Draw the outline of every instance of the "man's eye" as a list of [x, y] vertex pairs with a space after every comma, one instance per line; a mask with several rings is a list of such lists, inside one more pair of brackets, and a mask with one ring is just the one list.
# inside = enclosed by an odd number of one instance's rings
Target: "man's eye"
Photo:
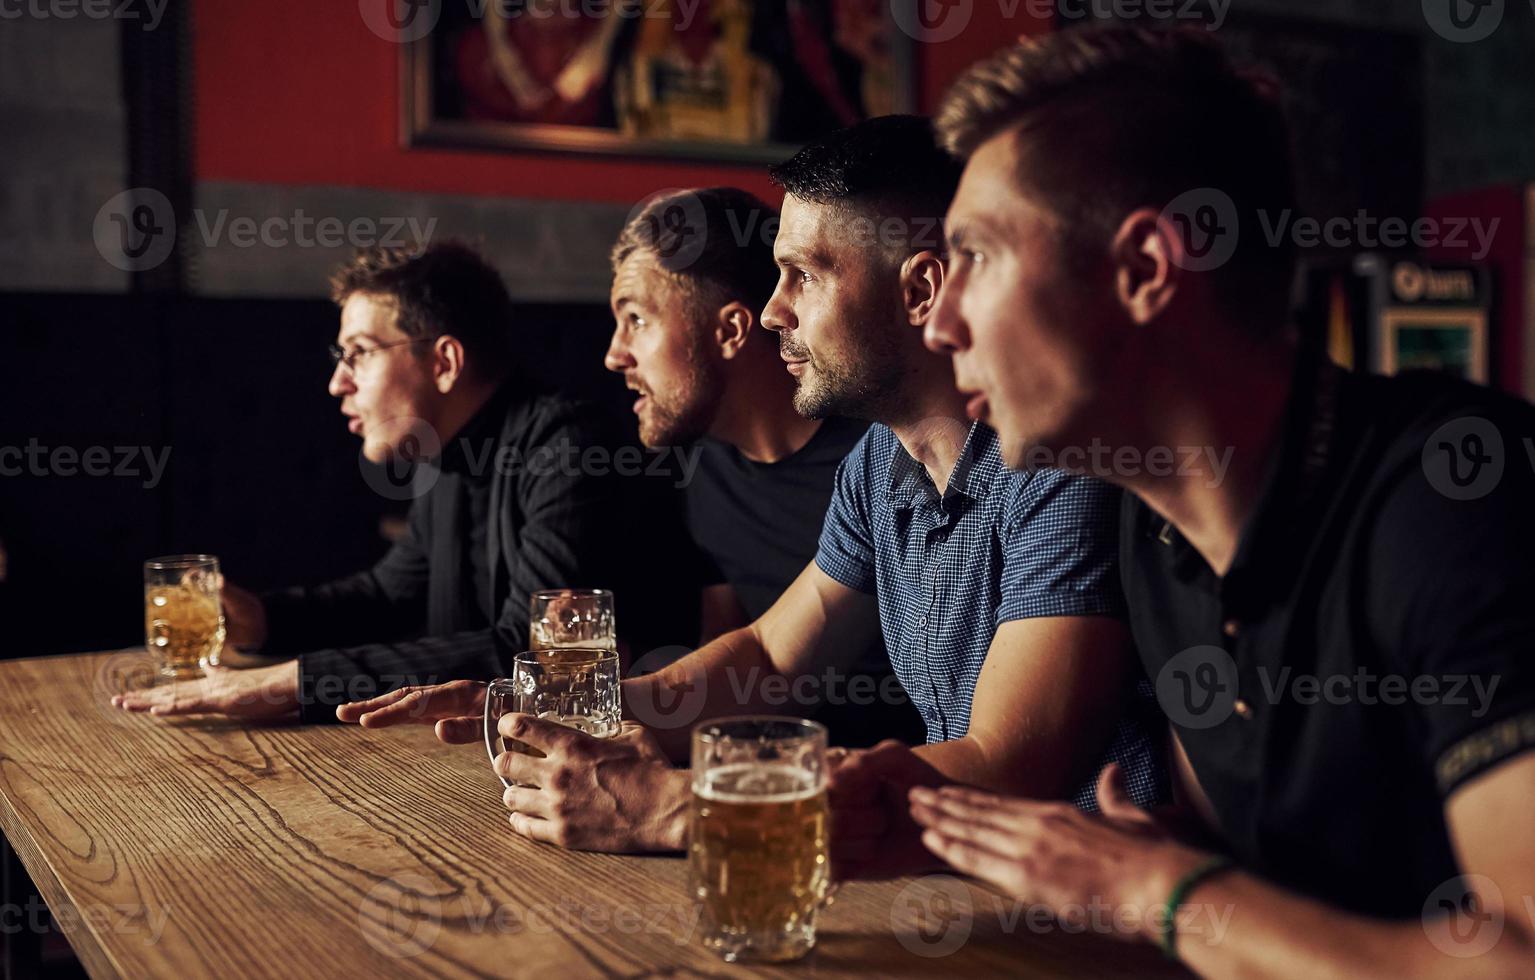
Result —
[[629, 320], [632, 327], [639, 328], [646, 326], [646, 320], [642, 317], [631, 313]]
[[813, 277], [809, 273], [802, 270], [797, 270], [795, 274], [799, 282], [803, 284], [813, 281]]
[[973, 249], [967, 248], [961, 248], [959, 251], [964, 261], [973, 264], [978, 264], [984, 260], [983, 254]]

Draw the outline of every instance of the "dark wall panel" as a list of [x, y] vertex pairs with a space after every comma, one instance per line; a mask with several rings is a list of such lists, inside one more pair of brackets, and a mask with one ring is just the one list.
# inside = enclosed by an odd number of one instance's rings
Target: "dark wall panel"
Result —
[[[357, 440], [346, 432], [335, 400], [324, 390], [329, 374], [325, 350], [336, 334], [336, 312], [327, 302], [0, 294], [0, 360], [7, 368], [0, 390], [0, 466], [20, 474], [0, 475], [0, 531], [9, 563], [0, 591], [0, 657], [130, 645], [142, 641], [140, 562], [151, 555], [201, 550], [220, 554], [231, 578], [256, 588], [322, 580], [364, 566], [384, 551], [379, 518], [402, 506], [371, 493], [361, 474]], [[623, 411], [628, 406], [622, 382], [600, 367], [610, 322], [600, 306], [526, 306], [517, 312], [526, 354], [540, 378]], [[102, 446], [111, 458], [109, 475], [61, 474], [60, 447], [78, 456]], [[158, 481], [144, 461], [144, 448], [169, 455]], [[31, 443], [49, 451], [32, 467], [23, 453]]]

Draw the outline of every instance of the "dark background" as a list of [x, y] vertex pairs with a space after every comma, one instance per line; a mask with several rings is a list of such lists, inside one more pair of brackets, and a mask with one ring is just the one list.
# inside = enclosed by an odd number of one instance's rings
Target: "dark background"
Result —
[[[114, 469], [121, 457], [114, 447], [145, 446], [171, 450], [158, 487], [144, 487], [151, 475], [140, 453], [131, 476], [32, 476], [0, 478], [0, 536], [8, 554], [8, 572], [0, 589], [0, 657], [118, 648], [143, 642], [141, 562], [151, 556], [188, 552], [216, 553], [231, 579], [254, 589], [318, 581], [363, 567], [385, 551], [379, 518], [405, 507], [371, 491], [362, 476], [359, 439], [347, 432], [337, 401], [325, 391], [331, 368], [325, 350], [337, 334], [337, 310], [327, 301], [0, 293], [0, 362], [9, 367], [0, 389], [0, 446], [111, 447]], [[597, 304], [520, 305], [515, 320], [527, 357], [566, 390], [601, 402], [633, 424], [623, 380], [600, 365], [612, 320]]]

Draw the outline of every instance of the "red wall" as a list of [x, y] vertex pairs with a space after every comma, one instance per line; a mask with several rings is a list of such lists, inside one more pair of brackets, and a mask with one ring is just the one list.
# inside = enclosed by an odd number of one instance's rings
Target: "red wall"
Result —
[[[1480, 219], [1486, 228], [1494, 219], [1499, 223], [1489, 245], [1489, 253], [1478, 260], [1492, 269], [1494, 290], [1491, 329], [1492, 382], [1503, 389], [1526, 398], [1535, 398], [1535, 390], [1526, 390], [1527, 364], [1535, 354], [1525, 333], [1527, 320], [1524, 291], [1527, 239], [1535, 230], [1526, 227], [1526, 188], [1522, 185], [1502, 185], [1445, 196], [1429, 202], [1424, 210], [1425, 216], [1439, 220], [1441, 229], [1459, 228], [1469, 219]], [[1433, 260], [1470, 263], [1477, 260], [1475, 235], [1462, 229], [1459, 234], [1467, 243], [1461, 247], [1440, 245], [1425, 249], [1426, 257]]]
[[[664, 187], [733, 183], [775, 200], [777, 196], [759, 165], [720, 165], [562, 155], [400, 148], [398, 126], [398, 48], [373, 34], [360, 19], [357, 0], [196, 0], [194, 7], [194, 63], [195, 175], [202, 180], [357, 186], [439, 193], [631, 202]], [[959, 37], [941, 44], [917, 45], [919, 108], [931, 112], [948, 83], [967, 65], [1022, 33], [1047, 29], [1023, 13], [1010, 22], [995, 3], [974, 2], [971, 22]]]

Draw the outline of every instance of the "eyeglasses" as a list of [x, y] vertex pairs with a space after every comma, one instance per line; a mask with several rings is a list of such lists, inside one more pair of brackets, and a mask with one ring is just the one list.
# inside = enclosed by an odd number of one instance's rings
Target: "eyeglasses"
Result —
[[357, 360], [371, 353], [429, 341], [426, 337], [367, 348], [360, 348], [347, 351], [341, 347], [333, 344], [328, 347], [328, 352], [332, 365], [344, 364], [349, 372], [354, 371]]

